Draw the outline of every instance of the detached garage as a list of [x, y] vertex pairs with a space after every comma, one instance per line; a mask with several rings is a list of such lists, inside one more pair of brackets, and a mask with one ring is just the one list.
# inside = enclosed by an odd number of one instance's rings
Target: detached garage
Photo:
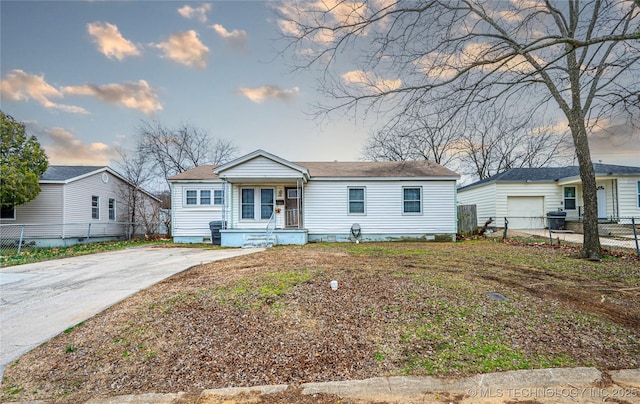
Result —
[[507, 207], [508, 229], [542, 229], [545, 227], [544, 214], [544, 196], [507, 196]]

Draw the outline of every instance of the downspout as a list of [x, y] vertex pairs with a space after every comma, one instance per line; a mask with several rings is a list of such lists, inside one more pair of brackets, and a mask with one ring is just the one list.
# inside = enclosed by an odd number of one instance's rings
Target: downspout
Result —
[[234, 207], [233, 196], [234, 192], [232, 184], [228, 183], [228, 187], [230, 188], [229, 196], [230, 194], [230, 207], [229, 212], [230, 220], [230, 227], [228, 228], [232, 229], [235, 228], [234, 223]]

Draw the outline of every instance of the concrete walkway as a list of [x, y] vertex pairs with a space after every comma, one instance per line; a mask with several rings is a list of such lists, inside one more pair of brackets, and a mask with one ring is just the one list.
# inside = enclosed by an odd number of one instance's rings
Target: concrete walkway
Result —
[[16, 266], [0, 268], [0, 378], [6, 365], [37, 346], [63, 331], [87, 319], [129, 296], [162, 280], [196, 265], [261, 251], [264, 249], [227, 249], [209, 250], [190, 248], [173, 248], [141, 247], [123, 250]]
[[[600, 403], [605, 402], [640, 403], [640, 369], [610, 371], [611, 382], [596, 368], [557, 368], [549, 369], [512, 371], [478, 375], [460, 379], [451, 379], [432, 377], [381, 377], [361, 380], [315, 383], [306, 383], [299, 386], [277, 385], [206, 390], [195, 397], [183, 393], [130, 395], [88, 400], [87, 404], [190, 403], [244, 403], [257, 402], [257, 396], [261, 396], [264, 402], [270, 402], [269, 395], [276, 395], [292, 388], [299, 388], [302, 396], [315, 396], [319, 394], [333, 394], [344, 400], [352, 400], [362, 403], [434, 403], [451, 402], [467, 404], [488, 403]], [[317, 403], [327, 402], [326, 398], [318, 397]]]

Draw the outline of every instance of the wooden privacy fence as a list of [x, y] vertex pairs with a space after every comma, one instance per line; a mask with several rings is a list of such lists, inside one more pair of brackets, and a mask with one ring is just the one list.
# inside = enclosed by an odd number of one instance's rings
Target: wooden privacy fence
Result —
[[477, 219], [477, 212], [476, 205], [457, 205], [457, 218], [458, 234], [465, 236], [476, 234], [478, 230]]

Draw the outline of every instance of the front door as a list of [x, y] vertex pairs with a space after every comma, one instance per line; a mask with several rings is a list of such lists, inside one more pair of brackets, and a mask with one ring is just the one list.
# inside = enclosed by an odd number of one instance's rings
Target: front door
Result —
[[301, 205], [300, 194], [300, 190], [297, 188], [285, 188], [285, 228], [299, 228], [300, 224]]
[[606, 192], [606, 188], [603, 186], [598, 186], [597, 191], [597, 200], [598, 214], [598, 218], [607, 218], [607, 207]]

